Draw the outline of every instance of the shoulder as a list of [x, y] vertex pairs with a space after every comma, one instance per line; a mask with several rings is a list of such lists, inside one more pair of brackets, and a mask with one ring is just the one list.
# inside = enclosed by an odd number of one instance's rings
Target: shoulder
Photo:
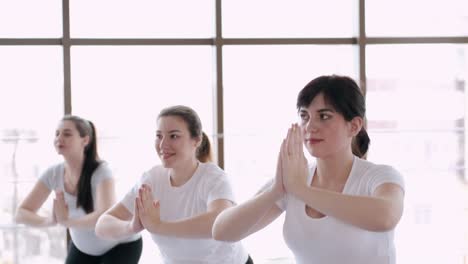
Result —
[[221, 176], [225, 176], [226, 174], [226, 172], [221, 168], [217, 165], [211, 162], [208, 162], [204, 163], [200, 162], [200, 165], [199, 165], [204, 172], [208, 174], [211, 174]]
[[163, 181], [169, 177], [170, 173], [169, 169], [165, 168], [161, 165], [157, 165], [143, 172], [140, 179], [140, 183], [155, 184], [159, 183]]
[[109, 165], [106, 161], [101, 161], [95, 170], [94, 173], [101, 174], [112, 174], [112, 171]]
[[64, 166], [63, 161], [62, 163], [58, 163], [51, 166], [50, 166], [42, 172], [40, 177], [39, 180], [46, 185], [49, 189], [53, 189], [58, 188], [56, 187], [60, 185], [60, 183], [63, 179], [63, 174]]
[[206, 179], [207, 180], [209, 179], [210, 181], [217, 180], [223, 181], [228, 179], [227, 174], [226, 172], [217, 165], [211, 162], [206, 162], [208, 163], [201, 163], [199, 164], [200, 168], [199, 168], [201, 175], [202, 173], [202, 178]]
[[404, 189], [404, 180], [402, 174], [398, 170], [393, 167], [389, 165], [381, 164], [376, 164], [372, 162], [365, 160], [357, 158], [356, 162], [356, 173], [359, 173], [365, 179], [366, 179], [369, 184], [374, 187], [384, 183], [394, 183], [400, 186]]
[[393, 167], [389, 165], [383, 164], [378, 164], [371, 162], [370, 161], [361, 159], [356, 157], [356, 168], [363, 172], [367, 173], [365, 174], [380, 175], [390, 174], [393, 175], [400, 175], [400, 173]]
[[42, 173], [42, 178], [47, 177], [57, 177], [61, 174], [58, 172], [63, 171], [64, 165], [64, 164], [62, 161], [61, 163], [57, 163], [50, 166], [45, 169]]

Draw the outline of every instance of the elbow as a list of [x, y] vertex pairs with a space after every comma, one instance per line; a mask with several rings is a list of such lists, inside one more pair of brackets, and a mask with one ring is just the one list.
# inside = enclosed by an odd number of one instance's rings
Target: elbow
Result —
[[396, 227], [399, 222], [401, 215], [392, 215], [390, 214], [377, 219], [372, 228], [370, 228], [370, 231], [379, 232], [387, 232], [392, 230]]
[[95, 227], [95, 232], [96, 236], [102, 239], [106, 239], [107, 240], [111, 239], [106, 229], [105, 218], [104, 220], [105, 215], [102, 215], [102, 216], [98, 218]]
[[24, 222], [23, 215], [21, 210], [23, 209], [19, 208], [18, 208], [15, 213], [14, 218], [15, 219], [13, 219], [15, 223], [22, 223]]
[[212, 237], [214, 240], [226, 242], [236, 242], [240, 240], [240, 239], [230, 236], [228, 230], [230, 229], [229, 228], [219, 221], [215, 221], [212, 228]]

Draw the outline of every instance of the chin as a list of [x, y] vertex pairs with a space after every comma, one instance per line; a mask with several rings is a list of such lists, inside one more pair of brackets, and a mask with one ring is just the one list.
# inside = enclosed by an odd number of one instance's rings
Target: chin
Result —
[[171, 162], [165, 161], [161, 159], [161, 163], [164, 168], [173, 168], [173, 163]]

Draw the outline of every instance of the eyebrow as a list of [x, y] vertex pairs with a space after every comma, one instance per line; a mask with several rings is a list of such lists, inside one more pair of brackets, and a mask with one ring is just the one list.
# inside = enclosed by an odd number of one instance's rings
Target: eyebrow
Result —
[[[332, 113], [336, 112], [336, 111], [330, 108], [323, 108], [316, 111], [320, 113], [329, 112], [334, 112]], [[304, 109], [300, 109], [299, 112], [302, 113], [308, 113], [308, 111]]]
[[[178, 130], [172, 130], [168, 131], [168, 133], [182, 133], [182, 131]], [[162, 131], [161, 130], [157, 130], [156, 133], [162, 133]]]
[[319, 109], [317, 112], [321, 113], [326, 112], [337, 112], [335, 110], [328, 108], [322, 108], [324, 109]]

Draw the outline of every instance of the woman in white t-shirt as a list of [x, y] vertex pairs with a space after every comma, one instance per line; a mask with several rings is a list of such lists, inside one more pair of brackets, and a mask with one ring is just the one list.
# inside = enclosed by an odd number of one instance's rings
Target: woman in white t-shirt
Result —
[[[103, 240], [97, 237], [94, 230], [98, 217], [115, 203], [114, 180], [111, 171], [106, 163], [100, 160], [97, 151], [97, 137], [93, 123], [80, 117], [68, 115], [63, 117], [56, 131], [54, 143], [56, 150], [64, 158], [64, 162], [49, 167], [41, 176], [34, 187], [21, 204], [17, 210], [15, 218], [16, 222], [34, 226], [43, 227], [58, 224], [68, 228], [71, 239], [65, 263], [70, 264], [92, 263], [99, 264], [129, 264], [138, 263], [142, 249], [142, 241], [139, 235], [128, 236], [116, 241]], [[45, 218], [36, 213], [53, 190], [56, 195], [53, 204], [53, 214]]]
[[[285, 211], [286, 212], [283, 233], [286, 243], [293, 253], [298, 264], [333, 264], [352, 263], [395, 264], [394, 229], [402, 216], [404, 195], [404, 184], [402, 175], [390, 166], [374, 164], [361, 158], [367, 153], [370, 140], [364, 127], [365, 113], [365, 100], [356, 82], [349, 77], [332, 75], [318, 77], [306, 85], [298, 95], [297, 106], [300, 118], [300, 124], [293, 124], [281, 146], [275, 179], [268, 183], [254, 198], [240, 205], [228, 209], [219, 215], [213, 227], [213, 235], [215, 239], [225, 241], [237, 241], [265, 227]], [[308, 166], [304, 155], [303, 144], [315, 161]]]
[[157, 119], [157, 125], [155, 147], [162, 164], [154, 167], [144, 173], [140, 180], [127, 194], [121, 201], [101, 216], [96, 227], [97, 234], [102, 238], [113, 239], [137, 233], [145, 229], [149, 232], [161, 253], [164, 263], [182, 264], [187, 263], [238, 264], [253, 263], [240, 242], [228, 243], [213, 240], [211, 231], [213, 223], [219, 213], [235, 204], [234, 197], [228, 178], [223, 170], [211, 162], [211, 148], [207, 135], [203, 133], [200, 119], [194, 110], [185, 106], [174, 106], [162, 110]]

